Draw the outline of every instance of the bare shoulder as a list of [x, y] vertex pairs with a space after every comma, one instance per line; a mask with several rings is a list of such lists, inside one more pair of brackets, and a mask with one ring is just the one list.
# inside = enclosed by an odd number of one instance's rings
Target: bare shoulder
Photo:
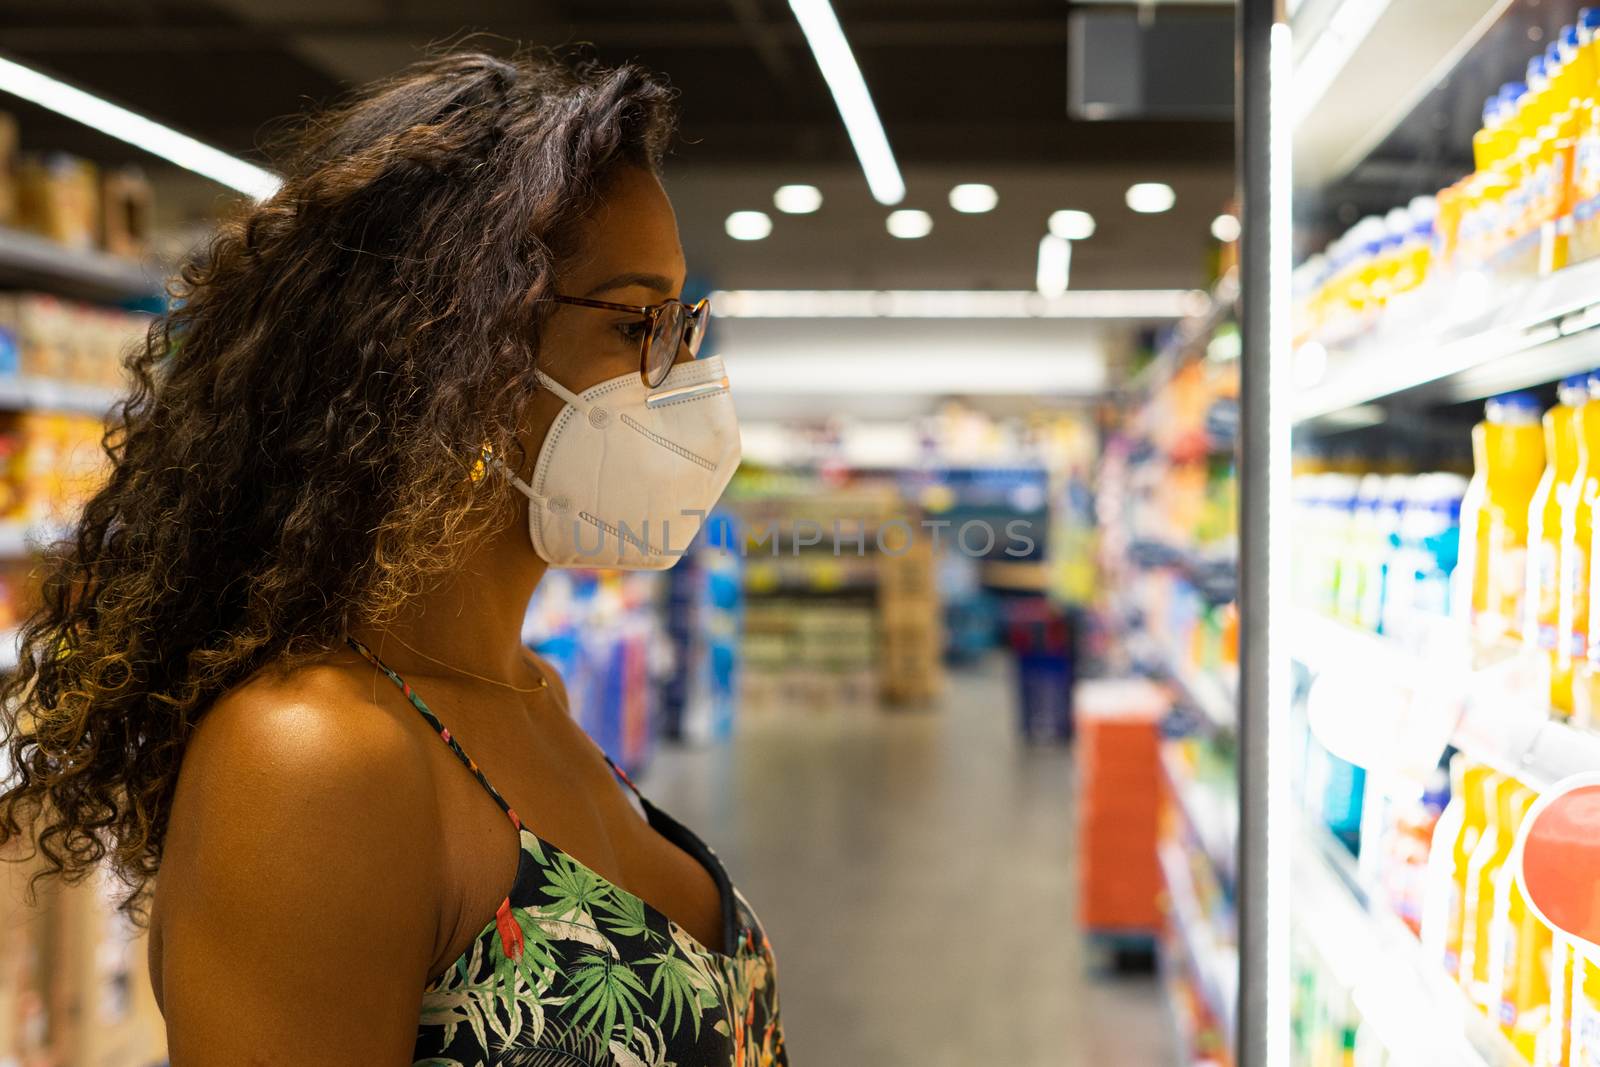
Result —
[[[414, 1032], [418, 999], [435, 948], [439, 914], [437, 805], [420, 733], [376, 700], [356, 669], [316, 664], [282, 676], [265, 672], [223, 695], [201, 718], [184, 753], [152, 913], [152, 975], [175, 1049], [195, 1058], [196, 1049], [271, 1048], [282, 1055], [271, 1062], [310, 1062], [300, 1044], [320, 1040], [323, 1053], [355, 1038], [305, 1024], [323, 1010], [364, 1035], [360, 1054], [332, 1062], [380, 1062], [366, 1053], [381, 1046], [398, 1061]], [[325, 976], [315, 961], [338, 962]]]
[[194, 798], [207, 812], [236, 811], [258, 826], [292, 825], [314, 816], [326, 824], [406, 822], [421, 829], [414, 820], [435, 810], [426, 782], [430, 764], [417, 731], [373, 695], [358, 673], [332, 664], [313, 664], [284, 675], [264, 671], [224, 695], [203, 715], [186, 748], [179, 784], [179, 806]]

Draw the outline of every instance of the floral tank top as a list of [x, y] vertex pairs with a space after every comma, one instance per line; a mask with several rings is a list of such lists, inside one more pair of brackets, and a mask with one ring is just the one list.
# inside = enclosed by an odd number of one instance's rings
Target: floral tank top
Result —
[[774, 954], [757, 917], [712, 850], [696, 834], [650, 802], [608, 755], [605, 761], [641, 802], [650, 826], [705, 866], [719, 890], [725, 953], [702, 944], [675, 921], [528, 829], [465, 751], [405, 681], [358, 640], [346, 641], [396, 685], [520, 831], [520, 850], [514, 883], [491, 921], [455, 963], [425, 986], [413, 1067], [788, 1067], [779, 1012]]

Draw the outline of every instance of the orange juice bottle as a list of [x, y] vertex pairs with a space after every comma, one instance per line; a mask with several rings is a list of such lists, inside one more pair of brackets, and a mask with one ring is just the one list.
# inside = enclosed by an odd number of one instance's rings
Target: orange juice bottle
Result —
[[1481, 601], [1476, 583], [1482, 582], [1481, 612], [1476, 628], [1480, 639], [1487, 643], [1522, 637], [1523, 601], [1527, 585], [1527, 561], [1530, 505], [1544, 473], [1545, 455], [1538, 400], [1532, 393], [1514, 391], [1489, 400], [1483, 425], [1483, 497], [1475, 525], [1476, 550], [1473, 599], [1475, 608]]
[[[1536, 916], [1523, 894], [1509, 862], [1502, 862], [1492, 877], [1494, 896], [1491, 918], [1489, 978], [1491, 989], [1490, 1001], [1499, 1027], [1527, 1061], [1532, 1062], [1542, 1033], [1547, 1027], [1551, 1016], [1552, 958], [1553, 931]], [[1516, 832], [1538, 794], [1519, 783], [1510, 798], [1506, 826], [1508, 836], [1514, 841]]]
[[1514, 778], [1494, 772], [1486, 779], [1483, 787], [1485, 827], [1469, 860], [1463, 902], [1463, 935], [1458, 981], [1473, 1004], [1492, 1017], [1498, 1014], [1490, 979], [1491, 925], [1495, 875], [1511, 850], [1514, 838], [1508, 830], [1514, 796], [1521, 787]]
[[1569, 1067], [1572, 1024], [1572, 996], [1576, 955], [1573, 941], [1566, 935], [1558, 931], [1553, 934], [1550, 969], [1550, 1006], [1548, 1022], [1538, 1041], [1532, 1067]]
[[1463, 907], [1470, 859], [1482, 836], [1485, 825], [1485, 785], [1491, 773], [1490, 769], [1458, 753], [1450, 763], [1451, 797], [1435, 828], [1427, 866], [1421, 937], [1426, 951], [1453, 977], [1460, 972], [1464, 927]]
[[1594, 954], [1594, 950], [1575, 942], [1571, 1004], [1571, 1034], [1569, 1060], [1571, 1067], [1600, 1067], [1600, 961]]
[[1564, 379], [1558, 392], [1558, 403], [1543, 416], [1546, 467], [1529, 509], [1529, 546], [1523, 632], [1524, 642], [1545, 652], [1552, 661], [1552, 703], [1558, 710], [1572, 711], [1572, 668], [1574, 657], [1584, 654], [1574, 649], [1571, 638], [1574, 617], [1563, 611], [1563, 593], [1570, 588], [1575, 596], [1580, 590], [1568, 584], [1585, 571], [1581, 562], [1588, 554], [1575, 558], [1571, 574], [1562, 568], [1562, 551], [1575, 552], [1577, 545], [1567, 546], [1576, 531], [1565, 521], [1574, 511], [1565, 505], [1569, 489], [1586, 457], [1576, 413], [1587, 400], [1587, 383], [1583, 375]]
[[1576, 122], [1576, 138], [1569, 196], [1572, 206], [1571, 261], [1576, 262], [1600, 255], [1600, 96], [1597, 92], [1597, 81], [1600, 77], [1600, 9], [1586, 8], [1580, 11], [1576, 28], [1577, 50], [1571, 65], [1575, 68], [1571, 79], [1575, 98]]

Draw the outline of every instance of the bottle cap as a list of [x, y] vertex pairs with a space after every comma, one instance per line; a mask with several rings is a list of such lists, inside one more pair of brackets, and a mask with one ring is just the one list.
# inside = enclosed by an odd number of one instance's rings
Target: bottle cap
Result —
[[1563, 64], [1570, 61], [1575, 55], [1580, 43], [1579, 36], [1579, 28], [1575, 25], [1565, 25], [1557, 37], [1558, 55]]
[[1577, 16], [1577, 30], [1580, 43], [1586, 43], [1593, 39], [1596, 30], [1600, 28], [1600, 8], [1590, 7], [1579, 8]]
[[1541, 405], [1536, 394], [1526, 391], [1516, 391], [1497, 395], [1489, 399], [1486, 405], [1486, 415], [1489, 422], [1496, 423], [1519, 423], [1538, 418]]

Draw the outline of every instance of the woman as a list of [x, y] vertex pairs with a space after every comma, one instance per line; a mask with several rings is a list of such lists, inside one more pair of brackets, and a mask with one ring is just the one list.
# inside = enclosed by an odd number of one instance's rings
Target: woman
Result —
[[128, 885], [127, 909], [150, 920], [150, 967], [176, 1067], [250, 1064], [675, 1064], [682, 1067], [786, 1064], [771, 951], [759, 922], [710, 849], [641, 796], [569, 717], [561, 680], [519, 640], [525, 605], [549, 565], [667, 566], [738, 463], [738, 437], [719, 360], [692, 361], [707, 309], [675, 302], [686, 272], [673, 212], [656, 175], [673, 127], [672, 91], [635, 65], [611, 69], [529, 53], [506, 60], [470, 53], [432, 58], [306, 124], [277, 194], [233, 219], [182, 273], [174, 305], [130, 363], [137, 384], [107, 442], [112, 470], [48, 575], [44, 607], [23, 629], [21, 668], [3, 689], [14, 777], [0, 797], [0, 838], [36, 841], [46, 874], [81, 875], [104, 857]]

